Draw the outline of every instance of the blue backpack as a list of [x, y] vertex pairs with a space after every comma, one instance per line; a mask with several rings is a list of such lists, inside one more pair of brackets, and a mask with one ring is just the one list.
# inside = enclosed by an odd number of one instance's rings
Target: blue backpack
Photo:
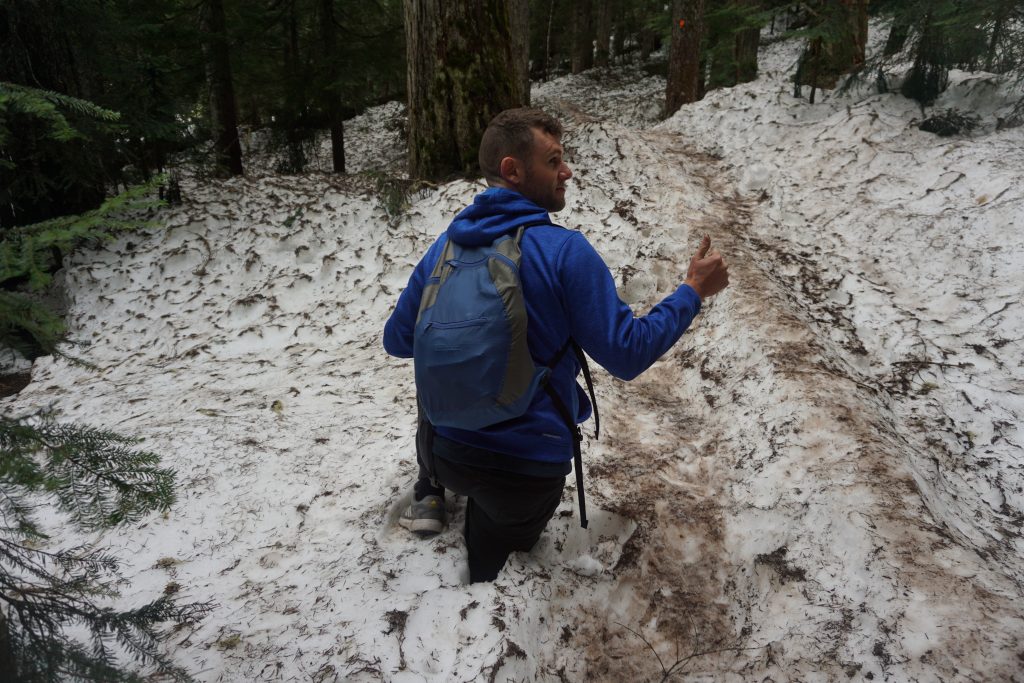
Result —
[[448, 241], [424, 288], [414, 334], [414, 361], [417, 392], [421, 405], [432, 425], [468, 430], [474, 430], [521, 416], [528, 408], [534, 395], [549, 373], [548, 368], [535, 366], [527, 346], [527, 316], [519, 276], [520, 244], [525, 225], [512, 234], [506, 235], [485, 246], [464, 246]]
[[414, 365], [418, 404], [422, 415], [418, 446], [421, 460], [431, 469], [431, 446], [419, 444], [420, 438], [429, 438], [430, 426], [475, 430], [524, 415], [539, 388], [544, 388], [574, 438], [574, 458], [582, 526], [587, 526], [583, 488], [580, 446], [583, 436], [568, 408], [547, 381], [551, 371], [570, 347], [575, 352], [586, 379], [599, 431], [597, 408], [589, 367], [581, 349], [571, 338], [546, 367], [535, 364], [527, 345], [527, 316], [519, 272], [521, 258], [520, 243], [526, 227], [550, 224], [544, 221], [525, 224], [485, 246], [458, 245], [449, 239], [424, 288], [414, 332]]

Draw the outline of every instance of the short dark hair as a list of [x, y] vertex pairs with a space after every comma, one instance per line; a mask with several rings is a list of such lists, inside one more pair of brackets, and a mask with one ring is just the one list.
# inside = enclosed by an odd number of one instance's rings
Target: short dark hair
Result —
[[491, 120], [482, 137], [479, 150], [479, 165], [486, 179], [490, 181], [501, 179], [500, 162], [505, 156], [512, 156], [522, 160], [528, 159], [533, 143], [533, 129], [537, 128], [557, 138], [561, 138], [563, 129], [558, 120], [540, 109], [523, 107], [502, 111]]

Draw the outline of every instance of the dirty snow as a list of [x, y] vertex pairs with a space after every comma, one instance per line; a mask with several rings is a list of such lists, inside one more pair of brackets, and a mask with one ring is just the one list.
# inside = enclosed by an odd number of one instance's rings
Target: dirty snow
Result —
[[[64, 418], [138, 435], [179, 474], [179, 501], [169, 513], [128, 528], [87, 537], [120, 555], [128, 580], [121, 603], [138, 605], [177, 581], [183, 600], [216, 600], [214, 613], [169, 638], [168, 652], [200, 680], [453, 681], [715, 680], [1024, 680], [1023, 464], [1024, 127], [996, 129], [1012, 86], [989, 74], [959, 74], [938, 109], [986, 100], [984, 125], [967, 137], [939, 138], [916, 129], [919, 110], [895, 94], [828, 93], [814, 105], [793, 97], [785, 74], [796, 58], [792, 42], [766, 45], [758, 82], [716, 92], [655, 126], [658, 78], [592, 73], [536, 85], [532, 100], [562, 115], [575, 176], [561, 224], [583, 230], [610, 264], [624, 299], [641, 312], [675, 287], [701, 234], [708, 232], [731, 264], [733, 286], [706, 305], [690, 332], [648, 372], [629, 384], [596, 372], [603, 436], [584, 451], [592, 526], [579, 529], [571, 476], [559, 511], [533, 552], [514, 556], [495, 584], [467, 586], [460, 529], [464, 500], [450, 498], [451, 527], [432, 541], [415, 540], [395, 524], [414, 478], [412, 366], [385, 356], [379, 341], [383, 323], [419, 254], [483, 185], [465, 181], [416, 190], [404, 215], [390, 218], [364, 180], [270, 175], [184, 186], [185, 205], [160, 211], [161, 228], [73, 258], [66, 271], [76, 355], [98, 367], [92, 371], [55, 357], [36, 360], [30, 385], [2, 406], [16, 415], [51, 405]], [[350, 162], [395, 169], [399, 106], [391, 105], [349, 125]], [[376, 148], [382, 164], [361, 161]]]

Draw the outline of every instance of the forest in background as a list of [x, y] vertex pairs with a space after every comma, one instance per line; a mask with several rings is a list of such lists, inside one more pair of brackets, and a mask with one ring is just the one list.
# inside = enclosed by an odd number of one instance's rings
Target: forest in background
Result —
[[[159, 199], [173, 201], [181, 195], [175, 165], [201, 177], [243, 175], [242, 143], [258, 134], [277, 158], [275, 173], [291, 174], [309, 171], [322, 138], [329, 134], [332, 171], [345, 174], [344, 121], [369, 106], [395, 100], [405, 101], [409, 179], [437, 182], [477, 174], [476, 144], [489, 119], [502, 109], [529, 104], [530, 82], [613, 65], [632, 64], [666, 78], [664, 117], [713, 90], [756, 79], [761, 28], [774, 37], [801, 37], [806, 45], [793, 73], [794, 95], [814, 101], [818, 91], [867, 80], [880, 92], [898, 90], [922, 105], [922, 128], [943, 134], [966, 132], [975, 123], [970, 111], [924, 112], [946, 87], [951, 68], [1024, 77], [1024, 42], [1019, 39], [1024, 16], [1024, 0], [810, 0], [494, 0], [486, 3], [425, 0], [268, 0], [260, 3], [231, 0], [120, 0], [80, 3], [63, 0], [8, 0], [0, 10], [0, 343], [30, 358], [54, 351], [63, 331], [58, 315], [21, 294], [44, 289], [70, 249], [139, 224], [117, 218], [145, 204], [159, 187]], [[868, 21], [874, 15], [887, 34], [881, 55], [867, 59]], [[1024, 112], [1021, 106], [1002, 126], [1020, 125]]]
[[[75, 3], [60, 0], [10, 0], [0, 10], [0, 231], [97, 208], [112, 191], [144, 182], [183, 154], [213, 175], [243, 174], [238, 135], [264, 129], [285, 153], [278, 172], [304, 172], [317, 134], [324, 130], [341, 140], [344, 120], [372, 105], [395, 99], [412, 101], [409, 137], [415, 141], [420, 128], [434, 145], [473, 147], [480, 125], [464, 128], [444, 121], [443, 108], [458, 109], [460, 98], [489, 114], [493, 108], [529, 103], [529, 82], [630, 61], [667, 77], [665, 115], [711, 90], [754, 79], [760, 27], [781, 27], [806, 37], [807, 46], [793, 79], [811, 99], [816, 88], [834, 88], [846, 74], [859, 74], [887, 88], [884, 63], [867, 64], [864, 56], [870, 15], [891, 17], [884, 55], [889, 65], [909, 63], [913, 70], [899, 87], [926, 106], [943, 90], [949, 68], [1019, 73], [1024, 49], [1014, 35], [1024, 17], [1024, 4], [1016, 0], [942, 1], [904, 0], [673, 0], [509, 0], [485, 3], [442, 3], [408, 0], [271, 0], [253, 3], [229, 0]], [[435, 180], [476, 170], [465, 155], [436, 165], [411, 163], [411, 175]], [[343, 147], [334, 145], [333, 169], [344, 173]], [[416, 110], [428, 108], [432, 115], [415, 119]]]
[[[679, 0], [670, 3], [626, 0], [467, 2], [285, 0], [249, 3], [222, 0], [83, 3], [15, 0], [0, 7], [0, 344], [30, 357], [58, 351], [63, 322], [31, 293], [44, 290], [70, 250], [143, 225], [135, 210], [153, 205], [156, 193], [172, 202], [180, 191], [172, 172], [177, 165], [211, 178], [244, 174], [241, 139], [254, 131], [268, 131], [271, 144], [281, 151], [277, 173], [305, 173], [318, 136], [331, 135], [334, 172], [345, 173], [343, 122], [368, 106], [396, 99], [408, 102], [409, 177], [436, 181], [475, 173], [475, 145], [483, 124], [502, 108], [529, 103], [529, 82], [629, 62], [666, 78], [665, 116], [710, 91], [756, 78], [760, 28], [774, 27], [805, 38], [805, 50], [794, 71], [794, 93], [813, 102], [816, 91], [841, 86], [851, 77], [870, 80], [880, 90], [897, 89], [927, 108], [944, 89], [951, 68], [1020, 75], [1024, 58], [1019, 33], [1024, 14], [1022, 1], [818, 0], [812, 2]], [[155, 457], [113, 434], [6, 418], [0, 426], [3, 485], [13, 491], [57, 492], [65, 508], [88, 511], [81, 522], [88, 527], [122, 523], [173, 503], [169, 473], [157, 467]], [[38, 555], [24, 539], [41, 538], [20, 498], [5, 499], [2, 564], [26, 572], [48, 586], [50, 602], [21, 602], [16, 592], [3, 591], [5, 605], [22, 606], [54, 636], [61, 621], [46, 616], [48, 609], [73, 621], [83, 605], [60, 597], [97, 587], [115, 563], [102, 555]], [[89, 652], [10, 628], [5, 612], [0, 621], [0, 662], [12, 662], [25, 650], [40, 653], [36, 671], [46, 672], [55, 661], [67, 670], [112, 676], [110, 651]], [[155, 652], [151, 624], [200, 615], [203, 605], [178, 606], [167, 595], [139, 614], [88, 612], [94, 633], [115, 632], [145, 657]], [[122, 476], [95, 480], [91, 503], [81, 507], [81, 488], [71, 483], [98, 464], [123, 466]], [[887, 17], [884, 54], [869, 62], [865, 48], [870, 16]], [[928, 116], [936, 133], [955, 134], [971, 128], [971, 111]], [[1021, 109], [1001, 126], [1020, 125]], [[40, 452], [50, 458], [44, 468], [35, 459]]]

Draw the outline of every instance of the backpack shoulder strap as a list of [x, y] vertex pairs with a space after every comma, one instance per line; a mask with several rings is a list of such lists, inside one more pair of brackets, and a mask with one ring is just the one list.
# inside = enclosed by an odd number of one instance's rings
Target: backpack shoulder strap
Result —
[[588, 362], [582, 349], [574, 339], [570, 337], [565, 344], [556, 354], [547, 366], [552, 372], [571, 347], [581, 367], [593, 409], [595, 422], [595, 438], [599, 438], [600, 430], [600, 423], [598, 406], [594, 390], [592, 377]]
[[[573, 439], [573, 467], [576, 478], [581, 527], [585, 529], [589, 526], [586, 511], [581, 452], [582, 432], [566, 405], [558, 395], [549, 381], [544, 381], [544, 387], [557, 411], [568, 428]], [[599, 415], [596, 397], [594, 393], [592, 378], [586, 358], [581, 348], [575, 340], [570, 337], [568, 341], [556, 355], [548, 367], [552, 370], [562, 358], [569, 348], [573, 349], [581, 366], [586, 382], [593, 410], [595, 421], [595, 439], [599, 437]]]

